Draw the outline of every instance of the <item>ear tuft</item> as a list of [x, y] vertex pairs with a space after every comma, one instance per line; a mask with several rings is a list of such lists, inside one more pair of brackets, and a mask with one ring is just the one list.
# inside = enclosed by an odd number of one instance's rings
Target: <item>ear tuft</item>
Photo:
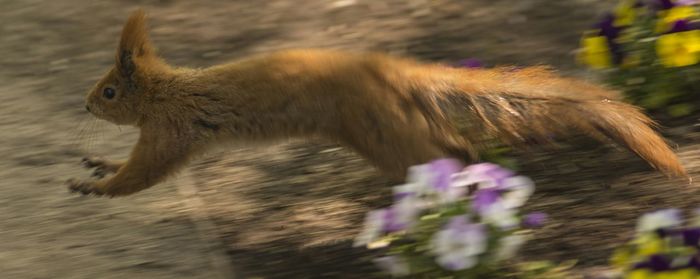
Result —
[[122, 30], [121, 37], [117, 53], [116, 65], [122, 75], [126, 77], [130, 77], [136, 69], [134, 60], [145, 57], [155, 55], [155, 51], [150, 41], [148, 34], [146, 22], [146, 17], [145, 13], [142, 9], [138, 9], [131, 14], [124, 26]]
[[149, 39], [146, 21], [146, 17], [145, 13], [141, 8], [132, 13], [125, 24], [121, 34], [121, 38], [119, 48], [124, 51], [131, 51], [133, 56], [141, 56], [153, 54], [153, 48]]

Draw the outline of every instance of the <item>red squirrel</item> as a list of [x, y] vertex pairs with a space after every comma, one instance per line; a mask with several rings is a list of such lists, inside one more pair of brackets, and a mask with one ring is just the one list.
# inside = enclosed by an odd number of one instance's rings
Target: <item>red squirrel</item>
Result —
[[230, 63], [201, 69], [173, 67], [159, 57], [149, 39], [144, 11], [138, 10], [129, 17], [122, 31], [114, 65], [86, 96], [86, 107], [95, 117], [120, 125], [132, 125], [140, 128], [140, 137], [126, 162], [86, 159], [85, 164], [103, 173], [115, 172], [113, 176], [94, 181], [70, 179], [68, 183], [70, 189], [81, 193], [114, 196], [128, 195], [153, 186], [185, 166], [190, 159], [213, 146], [229, 142], [261, 142], [292, 138], [321, 137], [354, 150], [392, 178], [402, 179], [410, 166], [447, 156], [477, 161], [484, 137], [497, 138], [513, 146], [534, 140], [545, 143], [553, 136], [582, 133], [604, 141], [611, 140], [627, 147], [656, 168], [671, 176], [687, 177], [686, 171], [664, 140], [652, 129], [654, 122], [634, 106], [621, 101], [618, 92], [583, 81], [561, 77], [542, 67], [481, 69], [458, 68], [377, 53], [356, 53], [327, 50], [289, 50], [254, 56]]

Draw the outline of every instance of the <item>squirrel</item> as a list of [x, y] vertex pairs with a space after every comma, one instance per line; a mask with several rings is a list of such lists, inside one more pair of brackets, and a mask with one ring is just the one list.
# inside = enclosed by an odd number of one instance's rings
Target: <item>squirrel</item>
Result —
[[84, 194], [119, 196], [129, 195], [158, 184], [187, 164], [192, 158], [215, 146], [229, 142], [263, 142], [293, 138], [321, 137], [354, 150], [390, 177], [402, 180], [410, 166], [447, 156], [474, 161], [478, 160], [480, 136], [489, 135], [513, 146], [534, 142], [551, 143], [553, 137], [579, 132], [599, 140], [616, 142], [628, 148], [669, 176], [688, 177], [677, 157], [660, 135], [655, 132], [655, 123], [637, 107], [622, 101], [617, 91], [576, 79], [558, 76], [547, 68], [537, 66], [526, 68], [459, 68], [378, 53], [355, 53], [332, 50], [288, 50], [249, 57], [228, 64], [196, 69], [171, 66], [159, 57], [149, 38], [144, 11], [139, 9], [131, 14], [123, 27], [114, 65], [86, 96], [86, 109], [97, 118], [120, 125], [132, 125], [141, 129], [139, 138], [126, 162], [86, 158], [83, 164], [96, 169], [100, 180], [71, 180], [66, 181], [70, 190]]

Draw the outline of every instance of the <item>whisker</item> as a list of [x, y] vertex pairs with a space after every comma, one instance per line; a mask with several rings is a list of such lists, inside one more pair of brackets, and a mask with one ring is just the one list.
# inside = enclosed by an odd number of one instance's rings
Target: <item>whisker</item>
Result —
[[99, 124], [97, 119], [93, 119], [92, 123], [91, 121], [89, 140], [88, 138], [87, 145], [87, 152], [91, 154], [94, 151], [94, 147], [97, 135], [100, 132], [98, 128], [99, 128]]
[[82, 150], [83, 145], [85, 138], [90, 132], [90, 125], [93, 118], [91, 117], [83, 117], [76, 125], [75, 129], [73, 129], [78, 131], [72, 137], [71, 141], [71, 145], [78, 150]]

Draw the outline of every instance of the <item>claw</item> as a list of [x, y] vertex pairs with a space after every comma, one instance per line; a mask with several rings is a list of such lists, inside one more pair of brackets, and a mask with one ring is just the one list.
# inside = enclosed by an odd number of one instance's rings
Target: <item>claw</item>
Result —
[[81, 161], [81, 165], [86, 168], [91, 168], [98, 167], [100, 164], [101, 166], [101, 161], [98, 159], [90, 157], [83, 157]]
[[107, 171], [102, 167], [98, 167], [92, 172], [91, 177], [102, 178], [103, 178], [107, 175]]
[[82, 195], [88, 195], [93, 194], [97, 196], [101, 196], [103, 195], [102, 191], [95, 187], [92, 183], [88, 182], [81, 181], [74, 179], [70, 179], [66, 181], [66, 183], [70, 191], [73, 193], [79, 193]]

